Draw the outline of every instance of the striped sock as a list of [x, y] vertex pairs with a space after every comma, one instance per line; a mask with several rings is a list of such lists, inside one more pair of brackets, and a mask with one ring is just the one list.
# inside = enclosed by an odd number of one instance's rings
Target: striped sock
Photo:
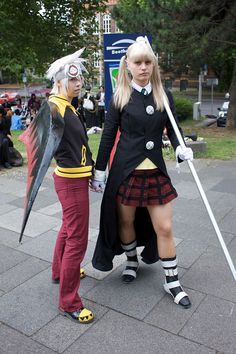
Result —
[[188, 295], [184, 292], [182, 288], [178, 279], [178, 275], [177, 262], [176, 256], [172, 258], [166, 258], [161, 260], [162, 266], [164, 270], [166, 278], [166, 281], [164, 285], [164, 288], [167, 293], [171, 294], [174, 299], [174, 302], [181, 305], [186, 308], [190, 307], [191, 305]]
[[124, 250], [127, 257], [126, 266], [123, 272], [122, 273], [122, 280], [127, 283], [131, 282], [136, 278], [136, 274], [138, 269], [139, 263], [138, 265], [137, 251], [136, 247], [137, 245], [137, 241], [135, 240], [128, 244], [121, 244], [122, 249]]

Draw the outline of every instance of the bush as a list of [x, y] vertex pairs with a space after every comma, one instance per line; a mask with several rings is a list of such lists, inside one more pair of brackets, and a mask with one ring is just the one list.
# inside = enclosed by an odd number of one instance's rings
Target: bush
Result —
[[178, 96], [174, 96], [174, 101], [177, 115], [180, 122], [187, 119], [192, 119], [193, 113], [193, 106], [192, 101], [186, 98]]

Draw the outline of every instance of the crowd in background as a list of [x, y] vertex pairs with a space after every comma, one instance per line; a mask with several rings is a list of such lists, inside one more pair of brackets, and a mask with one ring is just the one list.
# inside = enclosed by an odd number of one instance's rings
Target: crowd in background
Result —
[[[31, 95], [27, 103], [23, 103], [21, 96], [17, 95], [14, 102], [8, 102], [7, 99], [0, 105], [0, 170], [3, 168], [9, 169], [17, 165], [15, 155], [18, 154], [18, 158], [20, 158], [20, 154], [14, 149], [11, 131], [16, 130], [23, 130], [27, 129], [31, 122], [35, 117], [38, 111], [45, 100], [48, 100], [50, 94], [47, 92], [44, 99], [42, 100], [33, 93]], [[81, 116], [88, 131], [91, 127], [94, 127], [102, 129], [105, 117], [105, 98], [104, 87], [100, 86], [96, 95], [91, 92], [92, 88], [89, 84], [85, 86], [85, 92], [80, 97], [76, 97], [72, 100], [72, 104]]]

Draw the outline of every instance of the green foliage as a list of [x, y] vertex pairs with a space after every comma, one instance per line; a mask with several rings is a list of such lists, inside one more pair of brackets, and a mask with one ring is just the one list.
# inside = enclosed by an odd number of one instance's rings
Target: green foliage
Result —
[[187, 98], [175, 95], [174, 96], [174, 101], [177, 115], [180, 122], [187, 119], [192, 118], [193, 114], [193, 106], [192, 101]]
[[[193, 127], [193, 119], [189, 120], [185, 120], [181, 125], [185, 133], [195, 131], [198, 135], [204, 138], [207, 143], [207, 149], [206, 153], [202, 153], [194, 154], [195, 158], [209, 158], [216, 159], [229, 160], [236, 157], [236, 143], [235, 134], [230, 133], [224, 128], [219, 128], [213, 131], [207, 129], [203, 130], [199, 130], [195, 127]], [[92, 152], [93, 158], [95, 161], [97, 156], [101, 135], [99, 134], [89, 135], [89, 145]], [[13, 131], [12, 134], [15, 148], [20, 151], [24, 159], [25, 165], [27, 162], [25, 145], [17, 139], [21, 133], [22, 135], [22, 131]], [[164, 158], [167, 160], [175, 160], [175, 155], [174, 151], [171, 147], [170, 149], [163, 149]], [[215, 135], [219, 134], [219, 136]]]
[[[60, 57], [72, 53], [82, 47], [86, 47], [85, 56], [90, 57], [92, 52], [98, 49], [98, 42], [96, 36], [94, 36], [96, 22], [95, 15], [98, 11], [104, 11], [103, 1], [97, 0], [84, 1], [58, 0], [22, 1], [24, 0], [1, 0], [0, 5], [0, 17], [1, 15], [0, 30], [0, 66], [1, 70], [7, 69], [10, 70], [18, 76], [26, 68], [34, 68], [37, 74], [43, 74], [50, 63]], [[79, 31], [82, 27], [83, 33]]]
[[163, 70], [174, 72], [178, 75], [186, 72], [186, 65], [190, 68], [191, 72], [198, 74], [201, 67], [205, 64], [214, 69], [218, 76], [224, 89], [228, 90], [230, 81], [232, 77], [233, 63], [235, 58], [236, 34], [234, 28], [236, 28], [236, 2], [232, 0], [211, 0], [207, 1], [203, 0], [184, 0], [180, 1], [176, 0], [141, 0], [137, 2], [133, 0], [120, 0], [114, 9], [113, 15], [118, 22], [119, 27], [126, 32], [139, 32], [143, 31], [152, 34], [154, 49], [159, 51], [160, 57], [160, 63]]

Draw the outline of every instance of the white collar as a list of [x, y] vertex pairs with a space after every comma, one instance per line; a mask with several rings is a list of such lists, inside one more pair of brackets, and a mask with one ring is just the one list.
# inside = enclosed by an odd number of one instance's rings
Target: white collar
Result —
[[141, 92], [141, 91], [143, 88], [146, 89], [146, 90], [149, 95], [152, 90], [152, 86], [150, 80], [148, 83], [145, 87], [142, 87], [137, 84], [132, 80], [131, 83], [132, 87], [139, 92]]

